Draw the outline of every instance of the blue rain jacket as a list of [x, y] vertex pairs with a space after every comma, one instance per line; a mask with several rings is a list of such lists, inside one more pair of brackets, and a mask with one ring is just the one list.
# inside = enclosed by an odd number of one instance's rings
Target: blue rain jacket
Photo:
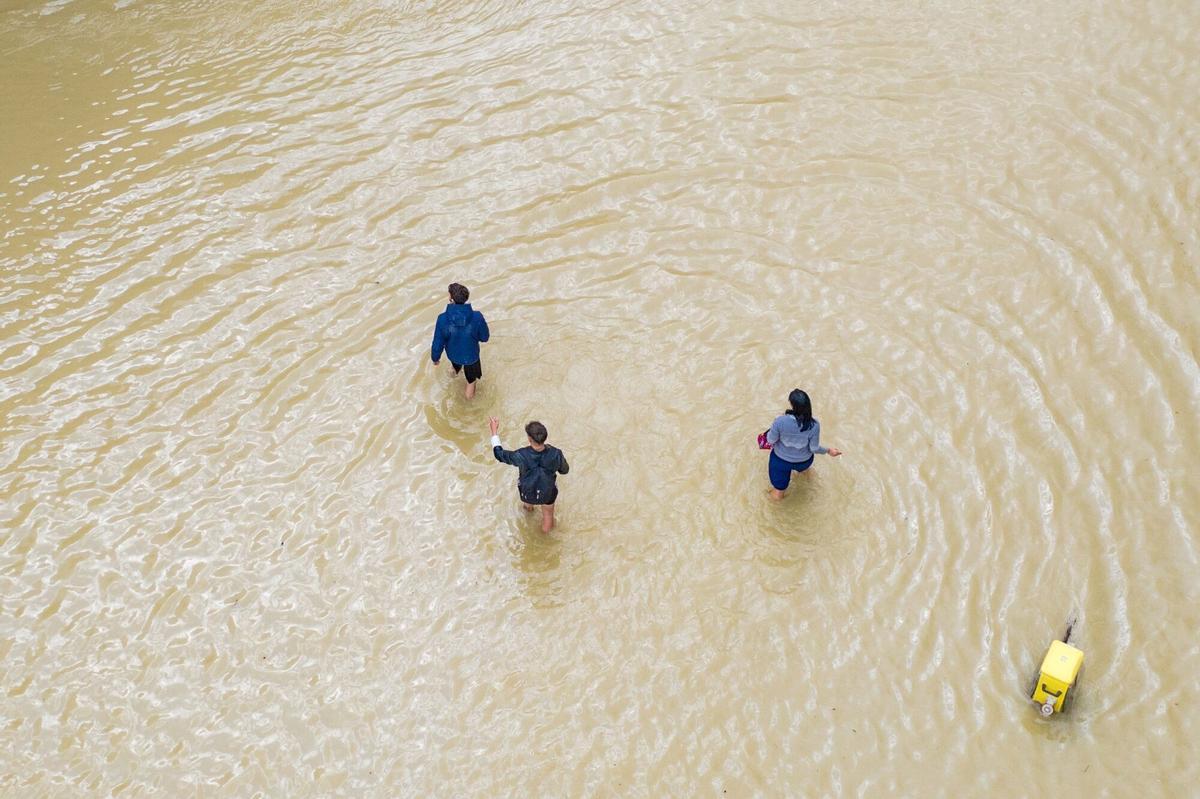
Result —
[[488, 341], [490, 333], [487, 324], [482, 314], [474, 310], [469, 303], [459, 304], [450, 303], [437, 320], [433, 336], [431, 355], [433, 362], [439, 361], [444, 350], [452, 363], [465, 366], [478, 362], [480, 358], [479, 343]]

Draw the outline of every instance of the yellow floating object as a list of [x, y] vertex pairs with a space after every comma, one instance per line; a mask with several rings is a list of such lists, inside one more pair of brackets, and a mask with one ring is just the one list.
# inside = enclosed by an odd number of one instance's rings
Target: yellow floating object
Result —
[[1049, 716], [1056, 712], [1061, 712], [1069, 690], [1075, 683], [1083, 662], [1084, 653], [1069, 644], [1055, 640], [1051, 645], [1043, 661], [1040, 674], [1032, 695], [1033, 702], [1041, 706], [1042, 716]]

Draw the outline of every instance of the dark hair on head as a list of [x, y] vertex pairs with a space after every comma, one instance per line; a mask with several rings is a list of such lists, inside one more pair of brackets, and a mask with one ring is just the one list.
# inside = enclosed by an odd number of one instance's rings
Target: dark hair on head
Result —
[[790, 410], [784, 412], [793, 415], [797, 422], [801, 430], [808, 430], [812, 425], [812, 412], [810, 399], [806, 392], [798, 388], [791, 391], [788, 398], [791, 406]]
[[452, 300], [455, 304], [463, 304], [467, 302], [469, 297], [469, 290], [463, 285], [456, 283], [451, 283], [448, 288], [449, 293]]
[[544, 444], [548, 436], [548, 430], [543, 424], [537, 421], [531, 421], [525, 427], [525, 431], [530, 439], [539, 445]]

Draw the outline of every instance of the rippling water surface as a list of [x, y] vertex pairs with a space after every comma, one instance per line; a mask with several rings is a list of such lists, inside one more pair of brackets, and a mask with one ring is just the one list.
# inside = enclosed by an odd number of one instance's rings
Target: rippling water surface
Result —
[[[1182, 0], [1067, 2], [365, 2], [6, 1], [0, 4], [0, 696], [0, 794], [7, 796], [1188, 796], [1200, 785], [1200, 492], [1197, 256], [1200, 248], [1200, 5]], [[570, 459], [555, 533], [544, 538], [515, 505], [512, 471], [491, 461], [484, 421], [496, 413], [512, 446], [525, 419], [541, 418]], [[752, 444], [797, 384], [811, 392], [826, 441], [847, 453], [819, 463], [780, 506], [766, 502], [765, 458]], [[428, 362], [428, 337], [450, 281], [466, 282], [494, 328], [476, 401]], [[1047, 644], [1075, 611], [1088, 664], [1071, 714], [1043, 722], [1023, 697]]]

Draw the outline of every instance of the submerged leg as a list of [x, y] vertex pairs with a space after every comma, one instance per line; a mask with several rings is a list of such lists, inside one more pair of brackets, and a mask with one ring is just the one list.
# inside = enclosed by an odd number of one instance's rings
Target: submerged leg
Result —
[[550, 533], [554, 526], [554, 505], [546, 505], [542, 507], [542, 533]]
[[789, 488], [792, 464], [778, 457], [772, 450], [769, 457], [768, 468], [768, 475], [771, 486], [770, 498], [775, 501], [783, 500], [785, 491]]

